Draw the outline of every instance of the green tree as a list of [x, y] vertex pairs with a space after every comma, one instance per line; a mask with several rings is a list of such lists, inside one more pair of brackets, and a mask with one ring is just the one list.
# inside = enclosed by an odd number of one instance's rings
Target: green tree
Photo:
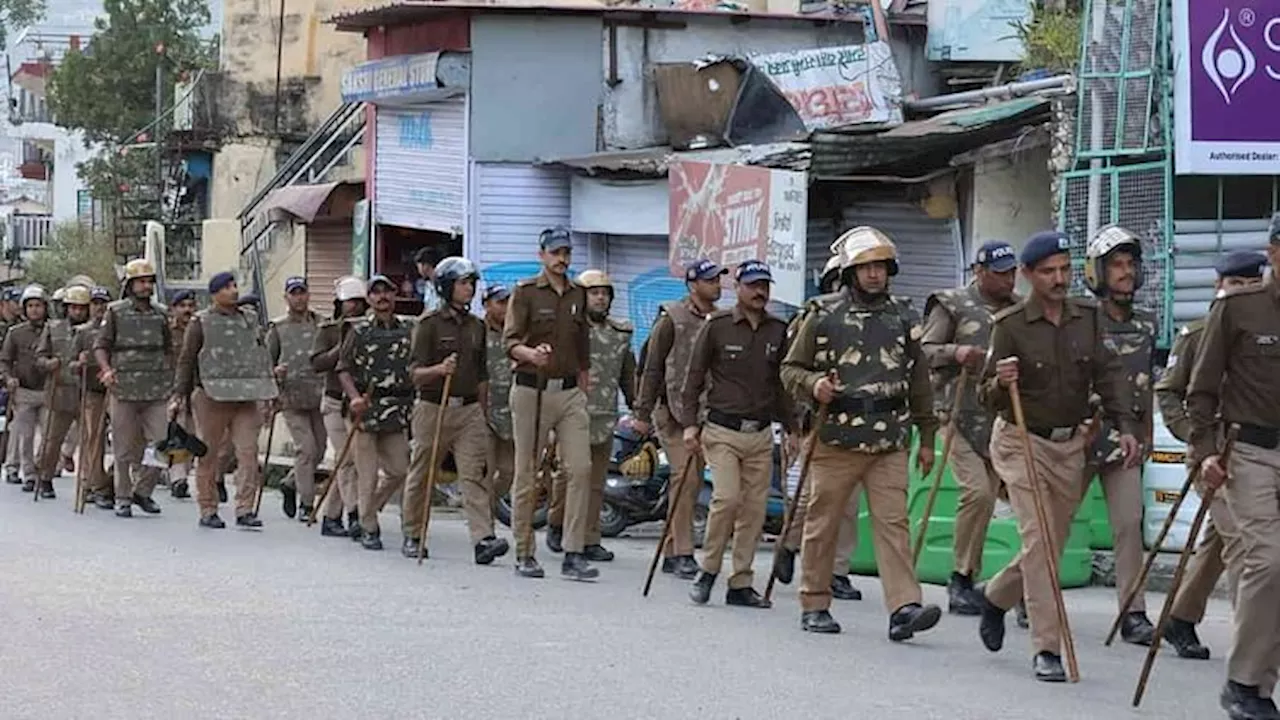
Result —
[[46, 9], [46, 0], [0, 0], [0, 49], [7, 48], [8, 35], [11, 31], [23, 28], [39, 21], [44, 17]]
[[72, 221], [58, 225], [45, 249], [34, 253], [25, 270], [24, 282], [37, 283], [51, 290], [61, 287], [65, 280], [77, 274], [85, 274], [91, 277], [100, 285], [114, 289], [116, 282], [116, 261], [112, 238], [105, 233], [93, 231], [80, 223]]

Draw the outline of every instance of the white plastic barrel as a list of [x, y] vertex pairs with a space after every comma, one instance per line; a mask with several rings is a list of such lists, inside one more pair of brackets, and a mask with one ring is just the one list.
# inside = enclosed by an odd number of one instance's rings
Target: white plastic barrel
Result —
[[[1148, 549], [1153, 546], [1181, 491], [1187, 476], [1185, 461], [1186, 446], [1169, 433], [1157, 408], [1154, 417], [1154, 445], [1152, 456], [1146, 463], [1143, 475], [1144, 497], [1144, 518], [1143, 525], [1144, 543]], [[1160, 548], [1161, 551], [1179, 552], [1185, 547], [1192, 523], [1200, 505], [1200, 496], [1193, 488], [1182, 504], [1171, 528]]]

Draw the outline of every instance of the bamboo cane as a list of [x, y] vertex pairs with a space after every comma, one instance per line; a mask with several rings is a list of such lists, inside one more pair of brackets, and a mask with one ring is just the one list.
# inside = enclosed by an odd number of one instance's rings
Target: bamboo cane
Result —
[[75, 482], [73, 509], [74, 513], [83, 513], [84, 507], [84, 489], [85, 459], [87, 448], [86, 435], [91, 434], [85, 431], [87, 420], [87, 400], [88, 396], [87, 381], [87, 365], [81, 365], [80, 374], [79, 433], [79, 456], [76, 461]]
[[426, 554], [427, 540], [427, 533], [431, 513], [432, 499], [436, 477], [440, 443], [444, 420], [450, 392], [453, 374], [448, 372], [444, 379], [440, 405], [437, 414], [429, 466], [427, 470], [422, 519], [419, 525], [418, 532], [419, 547], [416, 561], [419, 566], [423, 563]]
[[[781, 536], [778, 542], [784, 542], [788, 536], [794, 524], [798, 503], [803, 491], [810, 469], [813, 454], [817, 444], [817, 436], [819, 430], [825, 422], [828, 414], [829, 407], [827, 403], [822, 403], [819, 408], [814, 420], [813, 428], [808, 439], [804, 452], [801, 468], [794, 497], [788, 505]], [[776, 582], [776, 574], [770, 571], [764, 595], [765, 604], [771, 603], [771, 595]]]
[[[1132, 706], [1136, 708], [1140, 705], [1163, 637], [1163, 630], [1169, 619], [1172, 607], [1181, 586], [1186, 566], [1192, 554], [1202, 526], [1216, 493], [1216, 488], [1210, 487], [1202, 496], [1200, 505], [1195, 516], [1185, 545], [1181, 553], [1173, 577], [1171, 587], [1166, 595], [1154, 636], [1147, 652], [1132, 701]], [[1220, 462], [1225, 472], [1240, 428], [1239, 424], [1233, 424], [1228, 431], [1224, 447], [1220, 455]]]
[[259, 485], [256, 492], [253, 512], [255, 516], [259, 513], [269, 466], [269, 459], [274, 437], [274, 431], [279, 410], [274, 407], [269, 415], [269, 425], [266, 449], [260, 470]]
[[963, 395], [968, 378], [968, 367], [961, 369], [956, 386], [956, 392], [946, 432], [944, 438], [942, 454], [937, 466], [935, 476], [928, 493], [915, 543], [912, 566], [916, 567], [925, 544], [928, 525], [953, 446]]
[[1018, 384], [1016, 379], [1009, 384], [1008, 388], [1016, 424], [1022, 441], [1028, 478], [1032, 487], [1033, 501], [1037, 517], [1037, 521], [1043, 540], [1056, 611], [1062, 635], [1062, 650], [1067, 662], [1067, 675], [1070, 682], [1074, 683], [1079, 682], [1079, 672], [1073, 639], [1059, 581], [1059, 567], [1057, 545], [1052, 535], [1035, 466], [1032, 445], [1025, 421]]
[[642, 593], [642, 597], [647, 597], [650, 591], [653, 579], [666, 542], [670, 536], [672, 525], [670, 518], [676, 517], [677, 506], [683, 494], [684, 488], [691, 470], [694, 466], [697, 454], [690, 452], [684, 465], [676, 479], [674, 486], [668, 488], [668, 502], [672, 504], [668, 516], [668, 521], [664, 522], [663, 530], [648, 571]]
[[[355, 436], [359, 429], [359, 416], [353, 415], [352, 424], [348, 431], [329, 477], [322, 489], [318, 494], [318, 500], [306, 524], [308, 528], [314, 525], [316, 518], [320, 515], [335, 484], [345, 462]], [[371, 381], [365, 393], [370, 395], [375, 385]]]

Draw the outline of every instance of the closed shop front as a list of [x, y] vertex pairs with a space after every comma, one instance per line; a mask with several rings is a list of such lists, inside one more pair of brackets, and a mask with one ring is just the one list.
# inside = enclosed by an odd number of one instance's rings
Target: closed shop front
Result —
[[886, 233], [896, 245], [899, 259], [899, 274], [891, 279], [891, 291], [893, 295], [911, 299], [917, 312], [922, 312], [926, 298], [938, 290], [956, 287], [964, 282], [964, 255], [958, 223], [954, 218], [935, 219], [928, 216], [913, 203], [907, 202], [882, 201], [871, 203], [861, 203], [845, 208], [842, 213], [846, 228], [864, 225], [874, 227]]
[[664, 235], [601, 235], [604, 268], [614, 284], [615, 292], [612, 315], [629, 320], [636, 328], [635, 345], [638, 350], [657, 314], [660, 304], [684, 296], [685, 290], [681, 279], [672, 277], [668, 269], [668, 238]]
[[333, 312], [334, 284], [338, 278], [351, 273], [352, 263], [352, 218], [317, 220], [307, 226], [306, 265], [311, 298], [311, 308], [318, 313], [328, 315]]
[[[569, 179], [564, 171], [517, 163], [475, 163], [472, 168], [472, 213], [470, 229], [466, 236], [465, 253], [477, 262], [483, 277], [482, 286], [494, 282], [510, 284], [539, 270], [538, 249], [539, 235], [545, 228], [568, 224], [570, 213]], [[571, 269], [579, 272], [588, 265], [588, 245], [586, 236], [576, 235]]]
[[374, 220], [379, 224], [461, 236], [466, 225], [467, 201], [467, 109], [465, 95], [434, 102], [410, 105], [379, 105], [375, 111], [376, 147], [374, 166]]

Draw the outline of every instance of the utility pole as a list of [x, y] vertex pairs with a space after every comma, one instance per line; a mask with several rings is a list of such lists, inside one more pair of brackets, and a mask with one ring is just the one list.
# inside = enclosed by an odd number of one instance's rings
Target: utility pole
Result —
[[162, 42], [156, 44], [155, 50], [157, 54], [155, 76], [155, 125], [152, 130], [154, 143], [156, 171], [157, 207], [156, 221], [162, 221], [164, 196], [164, 183], [163, 160], [161, 141], [161, 116], [163, 112], [163, 65], [165, 46]]

